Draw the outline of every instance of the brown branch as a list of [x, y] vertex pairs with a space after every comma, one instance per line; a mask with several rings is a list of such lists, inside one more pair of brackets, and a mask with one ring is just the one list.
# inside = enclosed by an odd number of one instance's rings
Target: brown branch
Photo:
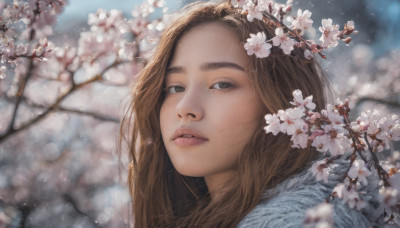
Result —
[[[102, 121], [108, 121], [112, 122], [119, 123], [119, 119], [115, 117], [99, 114], [95, 112], [89, 111], [84, 111], [76, 109], [63, 107], [61, 106], [57, 106], [52, 109], [52, 111], [59, 111], [68, 113], [72, 113], [80, 115], [88, 116]], [[26, 97], [23, 97], [23, 101], [28, 105], [33, 108], [48, 109], [49, 107], [44, 105], [35, 103], [30, 100]], [[13, 99], [5, 96], [7, 101], [12, 101]]]
[[368, 147], [368, 149], [371, 155], [375, 168], [377, 171], [379, 176], [383, 181], [385, 186], [391, 186], [387, 179], [389, 175], [388, 174], [382, 167], [379, 163], [379, 160], [376, 155], [373, 151], [371, 146], [368, 140], [367, 134], [365, 131], [364, 136], [364, 138]]
[[[29, 59], [28, 69], [24, 79], [20, 82], [19, 88], [17, 92], [17, 98], [13, 111], [11, 120], [6, 131], [7, 132], [13, 132], [15, 131], [14, 126], [16, 118], [17, 113], [20, 106], [20, 103], [22, 99], [22, 97], [25, 91], [26, 86], [28, 82], [32, 75], [33, 70], [34, 68], [33, 59]], [[37, 15], [40, 14], [38, 2], [37, 1], [36, 6], [36, 7], [33, 11], [34, 15], [33, 19], [30, 24], [31, 25], [36, 21]], [[31, 29], [29, 34], [28, 43], [29, 43], [34, 39], [35, 35], [35, 29], [33, 29], [30, 25]], [[0, 135], [0, 142], [2, 141]]]
[[60, 111], [64, 112], [77, 114], [91, 117], [95, 119], [97, 119], [101, 121], [107, 121], [117, 123], [119, 123], [119, 119], [114, 117], [104, 115], [89, 111], [83, 111], [75, 109], [71, 109], [62, 107], [56, 107], [55, 111]]
[[36, 202], [36, 205], [32, 203], [19, 203], [18, 202], [17, 207], [21, 214], [21, 218], [20, 220], [19, 227], [24, 228], [22, 227], [26, 227], [26, 222], [29, 215], [34, 209], [36, 207], [34, 206], [38, 206]]
[[[76, 114], [86, 116], [93, 117], [91, 118], [97, 119], [101, 121], [108, 121], [112, 122], [119, 123], [119, 119], [114, 117], [103, 115], [95, 112], [89, 111], [84, 111], [76, 109], [57, 106], [52, 109], [52, 111], [58, 111]], [[46, 106], [35, 104], [31, 104], [32, 107], [45, 108], [46, 108]]]
[[[18, 128], [12, 128], [7, 130], [4, 134], [0, 135], [0, 143], [1, 143], [7, 138], [12, 135], [29, 127], [45, 117], [52, 111], [55, 110], [58, 105], [66, 98], [70, 95], [77, 89], [89, 84], [93, 82], [102, 79], [99, 77], [95, 77], [91, 79], [80, 84], [75, 87], [71, 87], [68, 91], [56, 99], [55, 103], [54, 103], [47, 108], [44, 112], [40, 114], [28, 121], [23, 124]], [[21, 98], [18, 99], [21, 100]]]
[[74, 208], [77, 213], [87, 218], [91, 222], [94, 227], [103, 227], [96, 223], [96, 219], [92, 216], [85, 212], [81, 210], [78, 206], [76, 201], [70, 194], [64, 193], [62, 196], [62, 198]]
[[29, 63], [28, 70], [24, 80], [21, 81], [20, 84], [19, 88], [17, 92], [17, 97], [12, 114], [12, 117], [7, 129], [6, 132], [12, 132], [15, 130], [14, 127], [15, 122], [17, 113], [20, 106], [20, 103], [22, 100], [23, 95], [27, 84], [32, 75], [33, 67], [34, 69], [33, 60], [30, 60]]
[[[59, 104], [74, 92], [74, 91], [86, 86], [94, 82], [102, 80], [102, 75], [111, 68], [116, 66], [122, 63], [121, 61], [115, 61], [115, 62], [104, 69], [101, 73], [86, 81], [79, 84], [76, 84], [73, 86], [66, 92], [62, 95], [57, 98], [55, 102], [46, 108], [43, 113], [40, 114], [28, 121], [22, 124], [20, 127], [16, 128], [12, 127], [7, 129], [6, 132], [0, 135], [0, 143], [1, 143], [7, 138], [15, 134], [16, 133], [28, 128], [29, 127], [41, 120], [45, 117], [50, 113], [58, 108], [59, 108]], [[20, 104], [22, 99], [21, 95], [18, 99]]]
[[390, 101], [382, 99], [375, 98], [371, 97], [363, 97], [359, 99], [358, 100], [355, 106], [356, 107], [357, 107], [363, 103], [369, 101], [379, 103], [390, 106], [391, 107], [396, 108], [400, 108], [400, 103], [398, 102]]

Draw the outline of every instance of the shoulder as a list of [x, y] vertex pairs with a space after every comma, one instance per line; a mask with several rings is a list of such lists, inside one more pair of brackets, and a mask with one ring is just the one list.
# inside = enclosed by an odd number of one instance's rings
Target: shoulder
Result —
[[[346, 169], [346, 161], [337, 161], [331, 169], [329, 182], [317, 181], [308, 169], [294, 176], [283, 182], [276, 187], [265, 192], [263, 199], [240, 223], [237, 228], [253, 227], [277, 227], [281, 228], [292, 227], [301, 227], [305, 218], [307, 209], [314, 207], [323, 202], [329, 195], [342, 177]], [[370, 206], [362, 211], [351, 209], [338, 198], [329, 203], [334, 204], [334, 211], [333, 218], [335, 223], [335, 227], [368, 227], [372, 225], [369, 219], [375, 216], [376, 212], [376, 208], [372, 208], [373, 203], [367, 204]], [[362, 190], [366, 193], [366, 200], [374, 198], [372, 195], [377, 194], [378, 190], [368, 186]]]

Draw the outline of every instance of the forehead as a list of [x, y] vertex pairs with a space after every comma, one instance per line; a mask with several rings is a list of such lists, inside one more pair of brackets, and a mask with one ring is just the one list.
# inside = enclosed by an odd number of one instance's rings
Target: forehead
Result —
[[244, 67], [248, 61], [248, 58], [245, 52], [244, 45], [239, 39], [237, 33], [231, 28], [225, 25], [215, 22], [212, 23], [202, 24], [192, 28], [181, 37], [178, 41], [172, 58], [171, 65], [177, 64], [184, 65], [195, 62], [205, 62], [228, 61], [237, 63]]

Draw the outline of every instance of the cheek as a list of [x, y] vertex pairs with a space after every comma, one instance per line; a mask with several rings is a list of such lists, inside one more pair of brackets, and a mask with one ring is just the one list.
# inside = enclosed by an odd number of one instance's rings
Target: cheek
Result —
[[167, 135], [168, 129], [168, 127], [171, 126], [172, 116], [173, 118], [174, 113], [173, 106], [167, 102], [163, 102], [162, 106], [161, 104], [160, 115], [160, 127], [163, 140], [165, 140], [165, 138], [163, 138]]
[[242, 148], [246, 142], [250, 141], [249, 140], [260, 123], [261, 114], [262, 114], [261, 102], [257, 99], [242, 99], [244, 97], [236, 99], [230, 99], [230, 101], [224, 102], [223, 105], [219, 104], [218, 112], [214, 112], [213, 124], [216, 128], [216, 132], [222, 137], [221, 140], [225, 142], [233, 148], [238, 147]]

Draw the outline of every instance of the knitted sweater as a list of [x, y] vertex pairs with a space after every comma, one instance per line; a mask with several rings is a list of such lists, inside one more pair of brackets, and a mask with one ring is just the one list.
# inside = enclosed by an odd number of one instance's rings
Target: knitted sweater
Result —
[[[276, 228], [302, 227], [305, 216], [306, 210], [324, 202], [342, 177], [348, 166], [349, 161], [340, 160], [335, 162], [331, 170], [328, 183], [321, 181], [317, 181], [309, 169], [306, 170], [294, 176], [283, 182], [276, 187], [265, 192], [263, 196], [263, 200], [238, 224], [237, 228], [262, 228], [267, 227]], [[353, 228], [370, 227], [374, 225], [374, 221], [383, 213], [383, 208], [375, 208], [374, 205], [380, 205], [373, 202], [378, 192], [377, 177], [368, 179], [368, 185], [362, 187], [360, 191], [366, 192], [361, 196], [369, 205], [359, 212], [357, 209], [350, 209], [347, 204], [343, 204], [341, 199], [336, 199], [330, 202], [334, 207], [334, 211], [333, 218], [335, 227], [340, 228], [350, 227]]]

